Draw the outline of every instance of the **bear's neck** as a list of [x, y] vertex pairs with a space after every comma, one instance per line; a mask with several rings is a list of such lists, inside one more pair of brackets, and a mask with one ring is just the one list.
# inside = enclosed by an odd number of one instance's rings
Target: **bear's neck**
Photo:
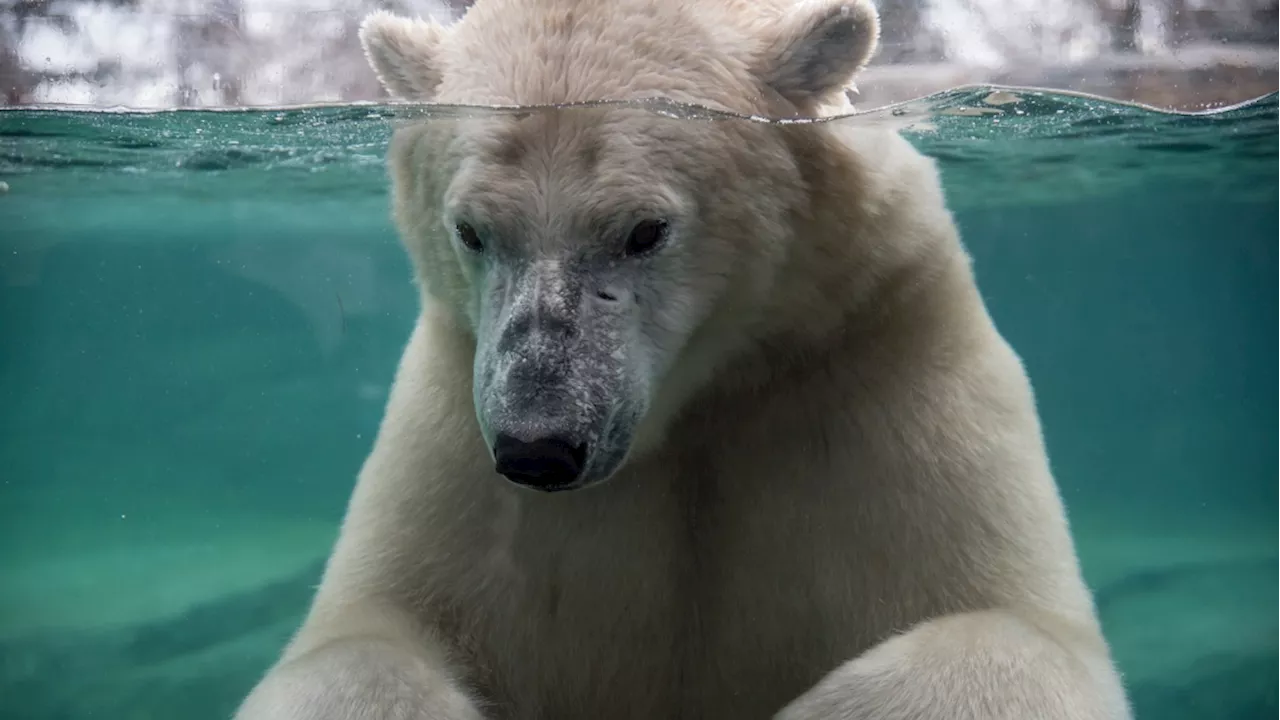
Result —
[[[967, 320], [987, 312], [973, 284], [968, 258], [959, 252], [947, 256], [924, 259], [885, 275], [859, 295], [845, 313], [827, 317], [821, 325], [807, 326], [798, 320], [770, 326], [743, 345], [745, 349], [724, 363], [689, 406], [702, 407], [736, 398], [783, 394], [831, 373], [833, 365], [869, 384], [923, 357], [948, 352], [973, 340], [972, 330], [985, 325]], [[836, 304], [840, 290], [833, 288], [829, 297]], [[751, 412], [749, 403], [739, 411]]]
[[768, 295], [776, 300], [760, 309], [756, 325], [734, 341], [737, 351], [707, 378], [702, 400], [787, 391], [805, 378], [825, 373], [830, 363], [856, 367], [869, 382], [878, 373], [966, 340], [957, 336], [986, 326], [985, 307], [977, 291], [970, 262], [946, 204], [935, 165], [896, 133], [833, 126], [828, 133], [796, 132], [791, 142], [810, 193], [806, 206], [795, 209], [794, 234], [786, 264]]

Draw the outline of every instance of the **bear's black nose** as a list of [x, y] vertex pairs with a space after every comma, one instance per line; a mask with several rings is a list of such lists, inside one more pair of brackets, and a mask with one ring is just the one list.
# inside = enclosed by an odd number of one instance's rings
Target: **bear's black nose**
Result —
[[570, 489], [583, 473], [586, 455], [586, 444], [573, 444], [561, 438], [549, 437], [525, 441], [500, 432], [494, 441], [495, 471], [517, 484], [546, 492]]

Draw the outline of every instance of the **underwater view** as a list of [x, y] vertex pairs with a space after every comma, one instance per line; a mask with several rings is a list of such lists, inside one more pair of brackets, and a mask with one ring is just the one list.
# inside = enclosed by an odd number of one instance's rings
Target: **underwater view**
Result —
[[[0, 718], [228, 719], [302, 620], [384, 410], [387, 393], [419, 308], [411, 268], [391, 222], [385, 154], [395, 123], [435, 114], [485, 111], [367, 103], [256, 109], [136, 112], [9, 107], [0, 109], [0, 665]], [[1200, 114], [1169, 112], [1072, 93], [998, 86], [968, 86], [830, 121], [892, 124], [940, 166], [945, 189], [995, 323], [1022, 357], [1034, 385], [1049, 451], [1089, 585], [1139, 720], [1272, 720], [1278, 713], [1277, 393], [1278, 261], [1277, 96]], [[690, 107], [653, 107], [686, 122], [722, 121]]]

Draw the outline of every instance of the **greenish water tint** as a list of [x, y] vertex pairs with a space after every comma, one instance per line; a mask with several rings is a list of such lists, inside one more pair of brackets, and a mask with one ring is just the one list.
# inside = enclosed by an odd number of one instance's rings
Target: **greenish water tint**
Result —
[[[392, 120], [421, 117], [423, 108], [350, 105], [266, 110], [126, 113], [11, 108], [0, 115], [0, 328], [0, 718], [226, 718], [300, 619], [378, 421], [416, 306], [408, 265], [389, 222], [384, 157]], [[1041, 407], [1050, 451], [1088, 577], [1141, 720], [1277, 717], [1277, 342], [1277, 96], [1213, 114], [1180, 115], [1048, 92], [966, 88], [836, 122], [897, 122], [922, 150], [936, 158], [994, 318], [1027, 362]], [[715, 120], [694, 109], [666, 107], [693, 122]]]

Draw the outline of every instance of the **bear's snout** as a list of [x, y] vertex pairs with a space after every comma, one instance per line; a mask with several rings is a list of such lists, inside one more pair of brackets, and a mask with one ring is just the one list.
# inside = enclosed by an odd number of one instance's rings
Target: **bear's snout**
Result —
[[540, 437], [526, 441], [505, 433], [499, 433], [496, 437], [493, 449], [496, 472], [516, 484], [540, 491], [551, 492], [572, 489], [578, 485], [585, 468], [588, 448], [586, 443], [575, 443], [566, 437], [552, 436]]

